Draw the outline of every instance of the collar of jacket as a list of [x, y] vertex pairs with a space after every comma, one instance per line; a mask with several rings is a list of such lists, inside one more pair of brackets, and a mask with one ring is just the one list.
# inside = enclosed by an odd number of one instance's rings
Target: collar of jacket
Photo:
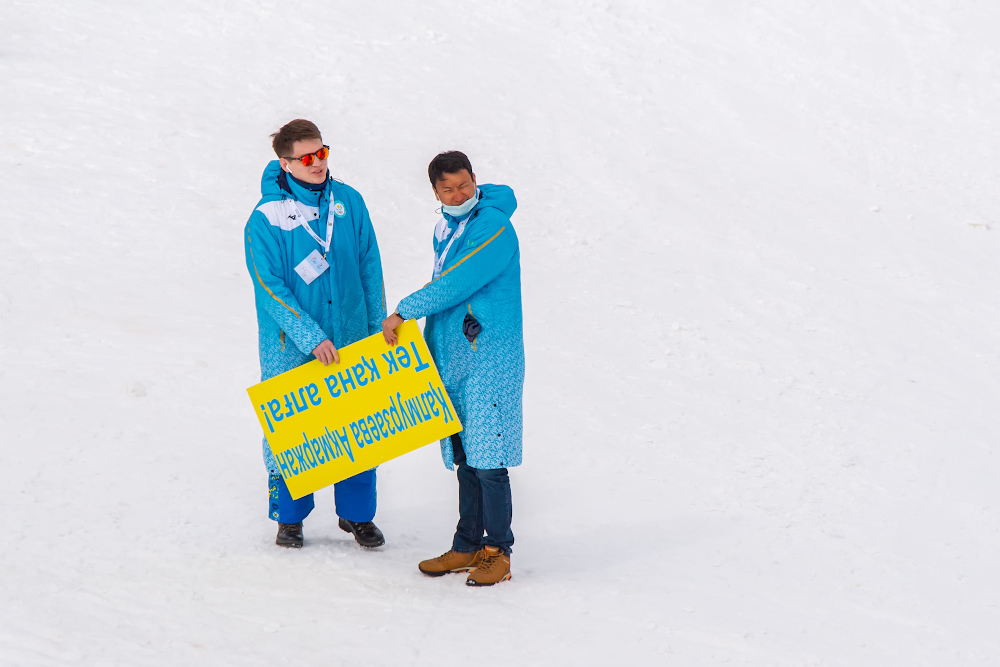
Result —
[[297, 179], [290, 177], [288, 173], [282, 170], [278, 176], [278, 183], [280, 188], [298, 201], [313, 206], [318, 206], [323, 198], [329, 187], [330, 182], [328, 178], [318, 189], [308, 188]]

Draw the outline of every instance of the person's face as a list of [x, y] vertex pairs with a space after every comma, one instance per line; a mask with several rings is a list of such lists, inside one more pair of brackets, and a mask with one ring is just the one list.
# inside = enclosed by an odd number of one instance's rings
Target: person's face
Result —
[[446, 206], [457, 206], [474, 197], [476, 190], [475, 174], [470, 174], [468, 170], [463, 169], [456, 173], [445, 173], [437, 182], [433, 189], [436, 199]]
[[[304, 166], [300, 159], [291, 159], [281, 158], [280, 163], [283, 169], [299, 180], [314, 184], [319, 184], [325, 182], [328, 166], [328, 159], [319, 160], [314, 158], [309, 166]], [[324, 147], [322, 140], [318, 138], [298, 141], [293, 144], [291, 158], [300, 158], [305, 155], [314, 153]]]

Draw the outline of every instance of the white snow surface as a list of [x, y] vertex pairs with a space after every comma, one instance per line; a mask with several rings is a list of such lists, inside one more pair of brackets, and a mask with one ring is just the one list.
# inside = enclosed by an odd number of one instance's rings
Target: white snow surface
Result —
[[[1000, 284], [1000, 83], [997, 47], [1000, 4], [938, 0], [775, 2], [357, 2], [5, 0], [0, 7], [0, 467], [0, 665], [613, 665], [1000, 665], [998, 288]], [[259, 381], [253, 296], [244, 261], [241, 229], [257, 201], [272, 130], [296, 116], [314, 119], [332, 148], [332, 173], [364, 194], [379, 236], [390, 308], [429, 277], [435, 208], [425, 169], [435, 152], [456, 147], [470, 154], [480, 182], [510, 184], [518, 196], [527, 363], [524, 465], [512, 470], [515, 537], [512, 581], [487, 589], [468, 589], [462, 575], [426, 579], [415, 565], [448, 549], [457, 516], [457, 484], [433, 444], [380, 467], [378, 523], [388, 538], [384, 549], [366, 553], [337, 528], [331, 490], [319, 493], [302, 551], [275, 547], [257, 424], [244, 390]]]

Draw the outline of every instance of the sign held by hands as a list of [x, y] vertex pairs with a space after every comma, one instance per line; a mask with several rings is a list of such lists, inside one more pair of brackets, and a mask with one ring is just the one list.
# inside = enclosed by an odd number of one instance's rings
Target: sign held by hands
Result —
[[296, 499], [462, 430], [459, 420], [416, 322], [410, 319], [397, 327], [398, 343], [390, 348], [380, 332], [339, 350], [340, 363], [325, 366], [317, 359], [247, 389], [248, 394], [292, 498]]

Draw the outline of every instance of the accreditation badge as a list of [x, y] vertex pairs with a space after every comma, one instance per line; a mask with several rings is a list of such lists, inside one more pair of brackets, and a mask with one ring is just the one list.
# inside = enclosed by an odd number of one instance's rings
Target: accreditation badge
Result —
[[329, 268], [329, 264], [316, 249], [309, 255], [294, 269], [307, 285], [311, 283]]

